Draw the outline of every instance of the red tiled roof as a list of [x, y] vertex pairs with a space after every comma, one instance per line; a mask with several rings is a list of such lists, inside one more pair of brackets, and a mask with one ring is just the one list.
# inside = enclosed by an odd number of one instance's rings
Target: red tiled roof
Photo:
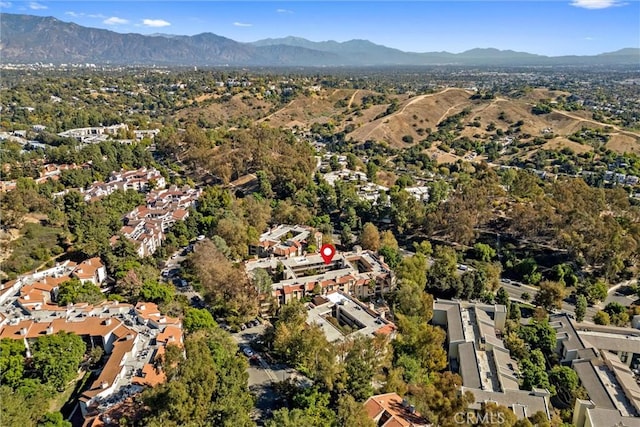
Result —
[[384, 335], [388, 335], [395, 331], [395, 327], [393, 325], [389, 324], [388, 324], [381, 327], [374, 332], [377, 334]]
[[325, 280], [320, 282], [320, 286], [324, 288], [329, 286], [337, 284], [336, 283], [336, 282], [332, 280]]
[[139, 316], [146, 320], [150, 320], [155, 321], [159, 323], [170, 325], [177, 325], [181, 324], [180, 320], [176, 318], [168, 316], [162, 315], [159, 310], [155, 303], [143, 302], [138, 302], [135, 307], [135, 309]]
[[174, 344], [182, 347], [182, 329], [175, 326], [167, 326], [164, 331], [157, 335], [156, 339], [158, 342], [162, 342], [166, 344]]
[[402, 404], [403, 400], [397, 393], [388, 393], [370, 397], [364, 404], [367, 415], [370, 419], [380, 422], [383, 416], [389, 419], [383, 424], [378, 424], [382, 427], [402, 427], [423, 426], [428, 425], [428, 421], [420, 416], [418, 413], [412, 413]]
[[182, 220], [188, 215], [188, 211], [183, 209], [175, 209], [177, 210], [173, 211], [172, 216], [177, 220]]
[[337, 279], [337, 283], [340, 284], [344, 284], [349, 282], [355, 279], [352, 275], [346, 275], [348, 276], [344, 276]]
[[99, 376], [92, 384], [89, 389], [85, 391], [82, 396], [91, 398], [103, 391], [102, 384], [105, 383], [109, 386], [111, 386], [115, 380], [118, 374], [123, 368], [121, 365], [126, 353], [132, 351], [134, 344], [134, 338], [128, 339], [126, 336], [119, 339], [114, 343], [112, 351]]
[[[30, 320], [21, 322], [15, 325], [5, 325], [0, 331], [0, 338], [12, 338], [16, 339], [29, 338], [34, 338], [47, 334], [47, 327], [52, 327], [53, 333], [64, 331], [73, 333], [83, 336], [99, 336], [104, 337], [111, 333], [113, 333], [119, 337], [130, 334], [135, 336], [136, 332], [126, 327], [118, 319], [106, 319], [95, 317], [89, 317], [79, 322], [70, 322], [65, 319], [59, 318], [49, 322], [34, 322]], [[19, 332], [24, 328], [27, 330], [25, 336]]]
[[95, 257], [90, 259], [86, 260], [79, 264], [74, 273], [78, 278], [83, 279], [87, 279], [95, 277], [96, 271], [100, 268], [104, 267], [104, 265], [99, 257]]
[[142, 376], [137, 376], [133, 378], [133, 382], [141, 385], [145, 385], [153, 387], [166, 381], [166, 376], [162, 370], [158, 368], [154, 367], [154, 365], [148, 363], [143, 366], [142, 371]]

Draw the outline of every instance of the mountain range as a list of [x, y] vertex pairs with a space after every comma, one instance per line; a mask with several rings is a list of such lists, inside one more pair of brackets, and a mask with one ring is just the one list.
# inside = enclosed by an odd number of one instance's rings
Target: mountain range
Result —
[[102, 29], [85, 27], [72, 23], [64, 22], [52, 17], [1, 13], [0, 18], [0, 40], [1, 62], [6, 63], [86, 63], [128, 65], [144, 65], [257, 66], [336, 66], [449, 65], [477, 66], [498, 65], [589, 65], [640, 64], [640, 48], [628, 48], [592, 56], [567, 56], [551, 57], [507, 50], [490, 49], [473, 49], [457, 54], [446, 52], [429, 52], [425, 53], [407, 52], [372, 43], [366, 40], [352, 40], [344, 42], [329, 41], [315, 42], [296, 37], [260, 40], [252, 43], [243, 43], [211, 33], [186, 36], [161, 34], [145, 35], [131, 33], [124, 34]]

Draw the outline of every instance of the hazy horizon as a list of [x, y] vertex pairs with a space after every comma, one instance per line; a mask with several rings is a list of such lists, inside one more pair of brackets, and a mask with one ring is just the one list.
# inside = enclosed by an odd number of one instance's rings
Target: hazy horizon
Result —
[[17, 2], [0, 1], [1, 12], [49, 16], [84, 26], [107, 29], [121, 33], [192, 35], [209, 32], [241, 42], [252, 42], [268, 38], [299, 37], [314, 41], [334, 40], [339, 42], [360, 39], [409, 52], [447, 51], [457, 53], [476, 48], [490, 48], [519, 51], [550, 56], [575, 55], [593, 55], [629, 47], [640, 47], [640, 1], [570, 0], [566, 1], [503, 1], [491, 2], [469, 1], [382, 2], [368, 1], [283, 2], [207, 1], [178, 2], [174, 1], [88, 2], [41, 1]]

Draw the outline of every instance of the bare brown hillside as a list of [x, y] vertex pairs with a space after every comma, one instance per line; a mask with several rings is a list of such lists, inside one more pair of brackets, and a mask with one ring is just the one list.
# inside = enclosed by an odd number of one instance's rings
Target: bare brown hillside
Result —
[[220, 95], [211, 96], [207, 98], [200, 97], [198, 102], [209, 101], [202, 105], [193, 105], [179, 111], [176, 115], [177, 119], [187, 122], [193, 122], [204, 121], [211, 126], [245, 117], [252, 120], [256, 120], [268, 114], [269, 111], [272, 106], [270, 102], [242, 94], [236, 94], [228, 100], [217, 102], [210, 99], [220, 99]]
[[336, 101], [331, 100], [334, 97], [323, 96], [315, 93], [310, 95], [303, 95], [299, 96], [282, 108], [260, 119], [259, 122], [265, 122], [277, 127], [281, 126], [288, 127], [299, 126], [300, 122], [310, 126], [314, 123], [326, 123], [336, 111], [334, 105]]
[[533, 89], [513, 94], [513, 97], [500, 97], [493, 99], [471, 100], [474, 92], [456, 88], [448, 88], [435, 93], [414, 96], [404, 95], [385, 95], [368, 90], [354, 89], [324, 89], [298, 94], [291, 102], [274, 110], [274, 104], [249, 93], [235, 94], [229, 101], [223, 102], [201, 99], [207, 105], [184, 108], [177, 115], [178, 119], [189, 121], [202, 120], [214, 125], [241, 120], [251, 120], [268, 124], [273, 127], [308, 129], [315, 124], [331, 123], [333, 131], [347, 131], [347, 139], [363, 142], [369, 140], [384, 142], [394, 147], [402, 148], [415, 144], [422, 140], [444, 120], [464, 110], [470, 112], [462, 120], [462, 127], [458, 127], [457, 135], [474, 140], [480, 139], [488, 141], [500, 131], [506, 135], [515, 133], [520, 140], [553, 134], [552, 140], [544, 148], [557, 148], [570, 147], [576, 152], [590, 151], [593, 147], [570, 142], [567, 137], [586, 128], [593, 129], [608, 129], [609, 137], [607, 147], [617, 152], [640, 152], [640, 134], [594, 121], [589, 111], [554, 111], [548, 114], [537, 115], [532, 113], [532, 106], [542, 101], [550, 102], [568, 96], [567, 92], [544, 89]]
[[472, 93], [461, 89], [449, 88], [439, 93], [416, 96], [407, 100], [401, 104], [396, 112], [361, 125], [347, 136], [359, 141], [372, 140], [384, 141], [393, 146], [403, 147], [407, 144], [401, 140], [403, 136], [408, 135], [414, 138], [414, 141], [421, 139], [418, 131], [436, 127], [438, 123], [449, 115], [459, 112], [470, 104], [469, 98]]

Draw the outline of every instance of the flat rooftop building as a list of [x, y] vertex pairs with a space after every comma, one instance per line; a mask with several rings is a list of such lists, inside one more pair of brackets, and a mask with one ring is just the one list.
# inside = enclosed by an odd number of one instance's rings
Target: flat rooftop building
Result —
[[366, 336], [385, 335], [391, 335], [395, 333], [396, 327], [392, 322], [385, 320], [382, 314], [377, 312], [363, 303], [340, 292], [332, 292], [323, 297], [317, 296], [308, 304], [307, 323], [319, 325], [325, 334], [329, 342], [338, 341], [350, 336], [358, 334]]
[[325, 294], [337, 291], [362, 299], [383, 295], [394, 288], [396, 282], [395, 275], [384, 262], [383, 258], [370, 251], [363, 251], [357, 248], [352, 252], [336, 252], [331, 261], [327, 264], [319, 253], [304, 254], [300, 256], [259, 258], [245, 262], [245, 268], [248, 275], [253, 275], [259, 268], [264, 270], [273, 278], [272, 293], [279, 304], [285, 304], [293, 300], [298, 300], [304, 297]]
[[633, 329], [604, 327], [595, 325], [575, 325], [566, 314], [550, 315], [550, 324], [557, 330], [557, 353], [561, 356], [563, 364], [570, 366], [575, 370], [583, 386], [589, 396], [589, 400], [576, 400], [573, 422], [577, 427], [637, 426], [640, 415], [640, 387], [629, 366], [637, 363], [640, 350], [640, 332]]
[[504, 328], [506, 320], [506, 308], [502, 305], [496, 305], [444, 300], [435, 300], [433, 308], [433, 323], [444, 328], [447, 332], [448, 355], [451, 369], [461, 375], [463, 382], [463, 391], [471, 391], [476, 399], [469, 407], [474, 410], [481, 411], [483, 403], [491, 401], [508, 407], [521, 419], [529, 417], [540, 411], [549, 419], [549, 392], [545, 390], [535, 390], [531, 391], [519, 390], [517, 362], [512, 359], [501, 338], [501, 332]]

